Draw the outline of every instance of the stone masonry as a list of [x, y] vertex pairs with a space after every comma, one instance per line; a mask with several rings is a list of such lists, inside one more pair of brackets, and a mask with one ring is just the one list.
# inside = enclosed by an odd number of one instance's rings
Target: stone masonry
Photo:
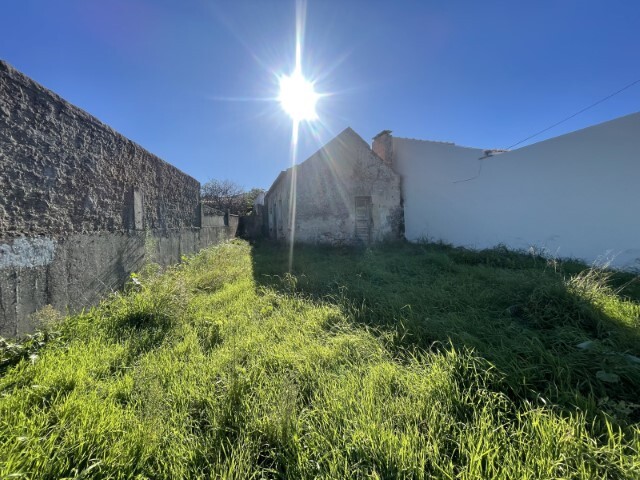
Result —
[[19, 235], [46, 235], [128, 230], [132, 228], [132, 211], [134, 207], [134, 192], [138, 191], [142, 196], [143, 227], [153, 229], [192, 227], [196, 225], [200, 186], [198, 181], [153, 155], [88, 114], [4, 63], [0, 62], [0, 199], [0, 237], [13, 237]]
[[138, 270], [147, 260], [166, 265], [179, 261], [182, 255], [192, 253], [207, 245], [222, 241], [235, 235], [238, 219], [212, 215], [200, 206], [200, 183], [146, 150], [0, 60], [0, 336], [14, 336], [31, 331], [36, 327], [31, 314], [48, 304], [65, 314], [96, 303], [108, 292], [120, 288], [132, 272]]

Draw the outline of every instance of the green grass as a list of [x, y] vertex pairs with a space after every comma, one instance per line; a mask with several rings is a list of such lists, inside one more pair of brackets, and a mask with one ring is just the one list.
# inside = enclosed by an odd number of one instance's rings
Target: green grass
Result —
[[640, 478], [640, 363], [640, 292], [637, 279], [629, 275], [591, 270], [576, 262], [554, 262], [501, 249], [475, 252], [438, 245], [397, 244], [368, 249], [296, 248], [292, 272], [287, 272], [288, 249], [233, 241], [204, 251], [162, 274], [150, 265], [122, 292], [86, 313], [61, 320], [46, 310], [47, 328], [21, 342], [0, 344], [0, 478], [570, 478]]

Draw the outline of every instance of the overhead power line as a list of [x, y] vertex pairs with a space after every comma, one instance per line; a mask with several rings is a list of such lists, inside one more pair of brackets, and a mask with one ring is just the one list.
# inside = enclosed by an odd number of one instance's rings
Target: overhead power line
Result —
[[612, 93], [605, 97], [588, 106], [556, 123], [534, 134], [527, 137], [512, 145], [506, 149], [509, 150], [516, 146], [549, 130], [569, 120], [582, 113], [603, 102], [628, 89], [636, 84], [640, 83], [640, 79], [635, 81]]

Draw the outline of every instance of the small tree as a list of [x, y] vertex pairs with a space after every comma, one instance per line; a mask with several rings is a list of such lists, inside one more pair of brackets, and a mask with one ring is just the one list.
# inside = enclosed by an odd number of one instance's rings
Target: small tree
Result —
[[244, 215], [248, 213], [252, 210], [253, 204], [257, 196], [265, 190], [256, 188], [246, 191], [241, 186], [230, 180], [222, 180], [212, 179], [201, 185], [201, 197], [203, 202], [222, 212], [230, 211], [232, 214]]
[[212, 179], [201, 186], [201, 197], [204, 202], [223, 212], [229, 211], [236, 214], [243, 209], [242, 202], [242, 198], [244, 194], [244, 189], [233, 181], [227, 180], [222, 180]]
[[259, 188], [253, 188], [244, 194], [244, 207], [246, 214], [252, 211], [256, 198], [262, 193], [266, 190]]

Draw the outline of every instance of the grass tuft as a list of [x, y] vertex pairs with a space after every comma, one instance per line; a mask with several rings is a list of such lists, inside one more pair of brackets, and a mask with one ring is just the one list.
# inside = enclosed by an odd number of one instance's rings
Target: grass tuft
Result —
[[589, 268], [575, 261], [550, 263], [541, 256], [498, 248], [477, 253], [440, 244], [396, 244], [364, 249], [296, 247], [292, 272], [288, 270], [288, 249], [267, 244], [252, 247], [239, 240], [206, 249], [164, 272], [150, 265], [124, 289], [89, 311], [60, 321], [51, 311], [47, 329], [21, 340], [0, 342], [0, 478], [419, 478], [640, 478], [640, 302], [636, 279], [630, 275]]

